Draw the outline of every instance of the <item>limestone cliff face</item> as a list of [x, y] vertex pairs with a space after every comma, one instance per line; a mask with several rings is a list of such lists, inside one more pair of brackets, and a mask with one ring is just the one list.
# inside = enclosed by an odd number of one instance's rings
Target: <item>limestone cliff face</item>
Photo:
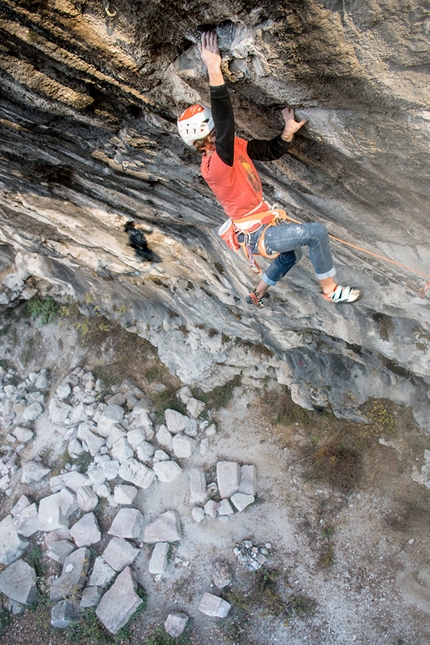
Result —
[[[108, 0], [3, 0], [0, 4], [1, 147], [0, 168], [1, 301], [5, 307], [40, 290], [76, 299], [107, 314], [157, 345], [162, 360], [186, 382], [210, 387], [240, 372], [257, 379], [269, 374], [291, 387], [295, 400], [305, 406], [332, 406], [337, 415], [357, 416], [359, 406], [370, 397], [385, 397], [412, 405], [420, 427], [430, 429], [428, 396], [430, 329], [428, 296], [418, 297], [430, 274], [430, 236], [428, 218], [429, 83], [428, 78], [430, 24], [426, 2], [307, 0], [285, 2], [236, 0], [207, 3], [202, 0], [144, 1]], [[199, 175], [199, 160], [181, 142], [174, 125], [178, 114], [188, 103], [208, 100], [206, 76], [195, 45], [200, 27], [216, 26], [237, 119], [237, 132], [246, 137], [271, 137], [281, 130], [280, 108], [287, 104], [308, 120], [286, 158], [259, 167], [268, 200], [280, 202], [295, 219], [323, 221], [334, 236], [410, 267], [413, 271], [380, 260], [349, 246], [333, 243], [339, 281], [360, 286], [366, 295], [358, 305], [333, 307], [322, 300], [308, 260], [304, 259], [272, 293], [270, 304], [259, 314], [245, 305], [244, 297], [254, 281], [243, 258], [227, 251], [218, 240], [216, 229], [226, 219]], [[142, 261], [130, 246], [123, 226], [132, 219], [143, 229], [156, 261]]]

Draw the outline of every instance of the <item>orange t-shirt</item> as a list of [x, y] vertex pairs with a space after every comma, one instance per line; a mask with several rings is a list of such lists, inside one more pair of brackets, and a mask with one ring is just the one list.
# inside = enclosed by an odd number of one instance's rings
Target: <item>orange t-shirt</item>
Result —
[[[201, 171], [202, 175], [228, 216], [233, 220], [240, 219], [258, 207], [263, 199], [262, 185], [254, 165], [247, 153], [247, 140], [235, 137], [234, 146], [234, 160], [232, 168], [223, 162], [216, 151], [210, 156], [204, 155], [201, 162]], [[257, 211], [262, 213], [270, 208], [264, 203]]]

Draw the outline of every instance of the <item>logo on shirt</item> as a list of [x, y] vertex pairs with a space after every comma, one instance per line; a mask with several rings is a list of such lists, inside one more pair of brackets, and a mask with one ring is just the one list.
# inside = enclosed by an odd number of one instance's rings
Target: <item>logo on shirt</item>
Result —
[[260, 180], [258, 176], [254, 171], [253, 167], [245, 160], [240, 159], [240, 162], [246, 173], [246, 176], [252, 187], [255, 192], [259, 192], [261, 189], [261, 184]]

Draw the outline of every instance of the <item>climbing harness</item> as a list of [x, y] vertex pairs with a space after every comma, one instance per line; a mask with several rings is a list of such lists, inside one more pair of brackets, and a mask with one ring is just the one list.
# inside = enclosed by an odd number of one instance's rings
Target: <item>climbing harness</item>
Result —
[[[220, 236], [231, 250], [236, 251], [242, 247], [243, 251], [252, 271], [256, 274], [260, 273], [260, 268], [253, 256], [257, 255], [269, 259], [275, 259], [279, 254], [278, 252], [269, 253], [266, 249], [264, 240], [268, 228], [281, 224], [289, 219], [285, 211], [279, 208], [276, 204], [271, 207], [265, 202], [261, 202], [258, 206], [243, 217], [234, 221], [230, 219], [225, 222], [220, 228], [218, 232]], [[257, 252], [253, 252], [250, 245], [251, 239], [251, 234], [257, 231], [264, 227], [257, 244]], [[269, 206], [270, 210], [260, 212], [256, 212], [263, 204], [265, 203]], [[239, 241], [238, 234], [243, 234], [243, 241]]]

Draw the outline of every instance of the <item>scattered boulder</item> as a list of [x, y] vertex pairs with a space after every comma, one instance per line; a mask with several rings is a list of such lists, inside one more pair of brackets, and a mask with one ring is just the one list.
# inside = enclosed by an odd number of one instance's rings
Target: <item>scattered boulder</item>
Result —
[[35, 421], [43, 412], [43, 408], [41, 404], [36, 401], [25, 408], [22, 414], [24, 421], [29, 422]]
[[221, 598], [210, 593], [205, 593], [200, 601], [198, 609], [203, 613], [209, 616], [221, 618], [225, 618], [228, 614], [231, 608], [231, 604]]
[[79, 548], [66, 557], [64, 562], [61, 576], [59, 578], [52, 580], [50, 590], [50, 596], [51, 600], [56, 601], [67, 598], [72, 595], [76, 595], [76, 591], [83, 588], [89, 567], [90, 557], [90, 553], [88, 548]]
[[176, 457], [179, 458], [188, 459], [193, 452], [196, 446], [196, 441], [189, 437], [179, 433], [173, 437], [172, 443], [172, 447]]
[[216, 587], [220, 589], [225, 587], [231, 584], [232, 578], [230, 567], [226, 561], [218, 559], [211, 562], [212, 578], [214, 583]]
[[143, 602], [136, 592], [136, 584], [133, 578], [130, 568], [126, 567], [118, 576], [111, 588], [104, 594], [96, 610], [96, 614], [108, 631], [115, 634], [126, 624], [131, 616]]
[[182, 469], [176, 461], [166, 461], [154, 462], [153, 466], [153, 470], [155, 474], [161, 482], [169, 483], [173, 481], [182, 471]]
[[31, 605], [34, 601], [37, 589], [36, 584], [36, 574], [33, 568], [23, 560], [17, 560], [0, 573], [0, 591], [11, 599], [25, 605]]
[[25, 508], [20, 512], [16, 514], [13, 518], [13, 525], [18, 534], [27, 537], [31, 537], [38, 529], [38, 511], [35, 502]]
[[97, 433], [104, 437], [108, 437], [109, 434], [113, 425], [121, 423], [124, 417], [124, 410], [122, 407], [115, 404], [109, 404], [104, 410], [98, 421], [97, 426]]
[[81, 486], [77, 491], [77, 503], [80, 509], [86, 512], [89, 512], [95, 509], [98, 503], [98, 497], [95, 493], [90, 486]]
[[165, 425], [161, 425], [159, 429], [156, 434], [157, 441], [161, 447], [168, 450], [172, 450], [172, 446], [173, 436], [172, 434]]
[[203, 468], [191, 468], [189, 472], [190, 500], [190, 504], [197, 504], [204, 503], [207, 497], [206, 482], [206, 476]]
[[29, 541], [24, 537], [19, 535], [14, 527], [12, 515], [7, 515], [0, 523], [0, 564], [9, 565], [20, 558], [28, 545]]
[[103, 590], [99, 587], [95, 586], [89, 586], [83, 590], [83, 591], [80, 603], [80, 608], [87, 608], [97, 606], [99, 603], [103, 594]]
[[99, 587], [103, 588], [107, 586], [115, 575], [115, 570], [99, 555], [95, 560], [89, 583], [90, 586]]
[[139, 490], [135, 487], [130, 485], [125, 485], [117, 484], [114, 489], [114, 500], [116, 504], [125, 505], [129, 505], [133, 504]]
[[77, 620], [79, 616], [79, 610], [76, 604], [69, 600], [61, 600], [52, 608], [51, 613], [51, 624], [55, 627], [62, 629], [69, 627], [72, 622]]
[[241, 512], [248, 506], [253, 503], [255, 499], [254, 495], [247, 495], [243, 493], [238, 492], [231, 496], [231, 500], [238, 511]]
[[196, 506], [192, 508], [192, 516], [194, 520], [198, 523], [202, 522], [205, 516], [205, 512], [203, 508]]
[[182, 535], [179, 518], [178, 514], [174, 511], [168, 511], [159, 515], [156, 519], [146, 526], [144, 531], [143, 542], [147, 543], [168, 542], [175, 542], [182, 539]]
[[187, 426], [189, 419], [189, 417], [180, 413], [180, 412], [170, 409], [165, 409], [165, 418], [167, 427], [169, 431], [173, 434], [183, 431]]
[[239, 488], [239, 493], [250, 495], [255, 495], [256, 491], [256, 469], [254, 465], [243, 465], [241, 468]]
[[70, 528], [70, 533], [77, 547], [87, 547], [100, 541], [101, 537], [101, 532], [96, 518], [94, 513], [87, 513], [77, 522]]
[[167, 561], [168, 553], [170, 545], [166, 542], [159, 542], [155, 544], [149, 564], [149, 572], [154, 575], [161, 575], [165, 573], [167, 565]]
[[226, 516], [234, 513], [234, 511], [228, 499], [226, 498], [219, 503], [217, 510], [217, 512], [219, 516]]
[[134, 561], [140, 551], [126, 540], [120, 537], [113, 537], [109, 542], [102, 555], [104, 560], [116, 571], [122, 571], [126, 566], [130, 565]]
[[183, 632], [185, 628], [189, 618], [185, 613], [181, 612], [175, 612], [169, 614], [164, 624], [165, 629], [167, 634], [173, 638], [179, 637]]
[[186, 404], [187, 411], [191, 414], [192, 417], [196, 418], [200, 416], [200, 415], [203, 411], [205, 407], [205, 403], [192, 397], [190, 398], [189, 398]]
[[55, 540], [49, 547], [46, 552], [46, 555], [52, 559], [64, 565], [65, 560], [72, 552], [76, 550], [76, 546], [72, 543], [67, 540]]
[[142, 534], [144, 517], [138, 509], [124, 509], [119, 510], [112, 523], [108, 533], [113, 536], [138, 540]]
[[239, 488], [241, 469], [238, 463], [234, 462], [222, 461], [217, 463], [217, 482], [219, 491], [221, 498], [228, 498], [238, 492]]
[[121, 464], [118, 474], [123, 480], [128, 481], [140, 488], [147, 489], [152, 483], [155, 477], [155, 472], [136, 460], [132, 458]]
[[31, 461], [24, 464], [22, 473], [21, 478], [21, 482], [27, 484], [41, 481], [44, 477], [50, 473], [50, 469], [43, 466], [40, 462]]

